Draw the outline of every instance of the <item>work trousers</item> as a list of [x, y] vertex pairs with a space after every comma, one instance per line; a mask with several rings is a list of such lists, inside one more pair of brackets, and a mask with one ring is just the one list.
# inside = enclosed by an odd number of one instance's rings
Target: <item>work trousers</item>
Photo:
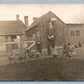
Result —
[[51, 46], [53, 48], [55, 48], [55, 40], [48, 40], [47, 44], [48, 42], [47, 49], [48, 55], [52, 54], [51, 53], [51, 49], [50, 51]]
[[37, 44], [39, 43], [36, 43], [36, 47], [37, 51], [41, 54], [42, 52], [42, 48], [41, 43]]

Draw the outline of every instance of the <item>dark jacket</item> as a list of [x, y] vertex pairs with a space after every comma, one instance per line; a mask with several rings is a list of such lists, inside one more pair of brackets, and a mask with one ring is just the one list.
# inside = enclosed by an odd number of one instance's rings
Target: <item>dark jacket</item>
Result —
[[49, 29], [51, 28], [47, 28], [46, 35], [47, 33], [47, 39], [50, 40], [55, 40], [56, 38], [56, 30], [53, 26], [53, 28]]

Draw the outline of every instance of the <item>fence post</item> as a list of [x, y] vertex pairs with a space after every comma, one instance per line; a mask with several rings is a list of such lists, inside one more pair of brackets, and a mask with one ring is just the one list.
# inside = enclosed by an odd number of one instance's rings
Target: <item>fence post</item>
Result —
[[22, 37], [20, 37], [20, 51], [22, 54]]

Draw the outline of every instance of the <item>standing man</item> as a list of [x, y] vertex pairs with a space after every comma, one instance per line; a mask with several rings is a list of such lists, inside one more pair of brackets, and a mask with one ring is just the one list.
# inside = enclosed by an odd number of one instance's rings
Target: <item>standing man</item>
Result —
[[37, 33], [36, 31], [36, 37], [35, 38], [36, 44], [36, 48], [37, 52], [41, 53], [39, 54], [42, 55], [42, 45], [40, 32], [39, 30]]
[[49, 27], [47, 29], [47, 44], [48, 42], [47, 49], [48, 55], [51, 55], [51, 51], [50, 48], [51, 46], [54, 52], [55, 46], [56, 35], [56, 31], [53, 25], [53, 21], [50, 20], [49, 23]]

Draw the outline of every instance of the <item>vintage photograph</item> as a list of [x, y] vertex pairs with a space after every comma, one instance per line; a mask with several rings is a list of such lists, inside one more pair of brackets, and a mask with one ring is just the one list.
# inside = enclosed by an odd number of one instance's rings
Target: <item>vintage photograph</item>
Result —
[[84, 4], [0, 4], [0, 81], [48, 81], [80, 81], [80, 80], [84, 81], [84, 10]]

